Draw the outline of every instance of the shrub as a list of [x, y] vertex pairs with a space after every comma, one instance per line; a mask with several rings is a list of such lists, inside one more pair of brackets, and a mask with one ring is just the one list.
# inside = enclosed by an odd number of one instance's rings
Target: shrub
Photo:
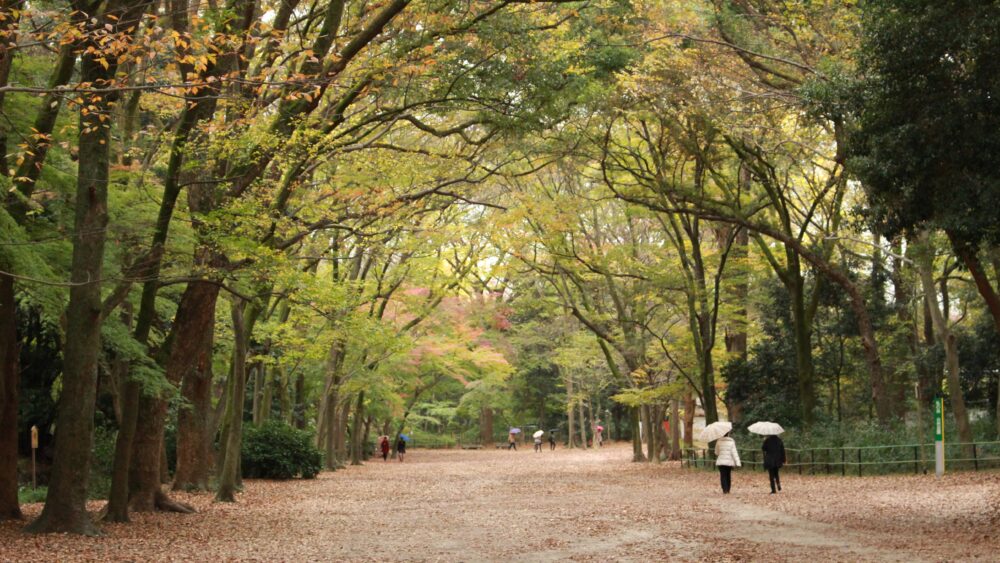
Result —
[[47, 494], [47, 487], [43, 486], [33, 489], [29, 486], [23, 486], [18, 489], [18, 500], [19, 504], [27, 504], [44, 502]]
[[310, 432], [299, 430], [280, 421], [268, 421], [258, 427], [251, 427], [245, 432], [242, 455], [243, 476], [273, 479], [290, 479], [300, 475], [307, 479], [315, 477], [322, 467], [322, 454], [313, 444], [313, 437]]

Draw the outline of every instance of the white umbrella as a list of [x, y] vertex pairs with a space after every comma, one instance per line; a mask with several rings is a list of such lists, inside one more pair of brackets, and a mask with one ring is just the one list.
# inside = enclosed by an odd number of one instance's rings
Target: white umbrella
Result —
[[783, 433], [784, 429], [777, 423], [766, 421], [759, 421], [749, 426], [748, 430], [753, 433], [766, 436], [773, 435], [777, 435]]
[[732, 423], [724, 421], [720, 421], [707, 425], [701, 432], [699, 436], [699, 440], [707, 442], [712, 442], [722, 437], [732, 430]]
[[538, 438], [542, 436], [544, 434], [544, 430], [539, 430], [535, 432], [534, 432], [533, 436], [534, 438]]

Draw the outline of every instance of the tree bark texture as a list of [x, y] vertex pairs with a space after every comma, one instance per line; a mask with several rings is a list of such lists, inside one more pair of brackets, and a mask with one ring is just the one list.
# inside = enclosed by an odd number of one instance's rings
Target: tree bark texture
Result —
[[243, 313], [244, 304], [238, 300], [234, 300], [231, 307], [232, 320], [234, 333], [233, 371], [230, 383], [230, 398], [226, 412], [228, 433], [222, 437], [225, 453], [216, 500], [224, 502], [235, 502], [235, 494], [238, 480], [239, 460], [241, 452], [243, 408], [246, 384], [246, 371], [247, 343]]
[[[198, 328], [203, 330], [201, 348], [193, 356], [194, 361], [187, 366], [182, 376], [181, 393], [186, 405], [179, 410], [177, 424], [177, 462], [172, 489], [177, 490], [208, 490], [213, 459], [212, 452], [213, 435], [211, 422], [212, 380], [212, 356], [214, 340], [214, 321], [218, 290], [216, 285], [214, 299], [209, 295], [202, 295], [203, 306], [209, 309], [204, 311]], [[211, 288], [201, 287], [204, 292], [211, 293]]]
[[[205, 373], [211, 374], [211, 348], [206, 346], [206, 340], [214, 329], [215, 310], [219, 289], [217, 284], [202, 282], [191, 282], [187, 286], [179, 304], [170, 335], [167, 340], [168, 354], [165, 364], [166, 377], [170, 383], [176, 385], [186, 378], [203, 379]], [[163, 435], [168, 405], [167, 398], [143, 396], [140, 401], [140, 418], [138, 423], [133, 451], [134, 461], [131, 477], [133, 483], [130, 505], [136, 511], [149, 511], [165, 507], [166, 496], [161, 489], [160, 473], [162, 461]], [[178, 434], [178, 448], [196, 447], [207, 431], [203, 426], [192, 438], [188, 433], [183, 440]], [[210, 398], [195, 395], [187, 398], [195, 401], [195, 408], [202, 408]], [[205, 470], [189, 467], [191, 471]], [[185, 455], [185, 461], [193, 458]]]
[[[97, 528], [86, 510], [87, 488], [90, 473], [98, 367], [101, 348], [100, 330], [102, 306], [101, 283], [108, 217], [107, 194], [109, 175], [111, 131], [100, 118], [107, 119], [112, 114], [113, 101], [106, 96], [95, 99], [88, 110], [80, 112], [79, 159], [75, 209], [70, 298], [66, 314], [66, 344], [64, 350], [63, 387], [58, 406], [54, 457], [46, 502], [41, 515], [25, 530], [34, 533], [62, 532], [91, 535], [97, 534]], [[98, 84], [106, 83], [115, 71], [99, 64], [96, 54], [83, 54], [81, 61], [81, 80]], [[89, 25], [102, 28], [106, 18], [102, 17]]]
[[0, 273], [0, 521], [7, 519], [20, 519], [22, 515], [19, 507], [18, 496], [17, 462], [18, 458], [17, 443], [17, 425], [19, 393], [19, 373], [14, 278]]

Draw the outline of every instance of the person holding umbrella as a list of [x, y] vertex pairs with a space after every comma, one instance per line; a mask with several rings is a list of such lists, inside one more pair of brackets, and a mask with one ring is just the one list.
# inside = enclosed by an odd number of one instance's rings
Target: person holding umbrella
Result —
[[549, 440], [550, 451], [554, 451], [556, 448], [556, 439], [555, 441], [554, 433], [550, 432], [549, 435], [548, 442]]
[[766, 436], [762, 445], [763, 457], [763, 467], [768, 471], [771, 490], [771, 495], [781, 490], [779, 471], [786, 462], [786, 456], [783, 442], [778, 435], [783, 432], [783, 428], [777, 423], [763, 421], [752, 424], [747, 428], [751, 432]]
[[520, 433], [520, 428], [511, 428], [509, 432], [508, 441], [508, 450], [512, 449], [516, 451], [516, 434]]
[[542, 437], [544, 433], [544, 430], [538, 430], [533, 434], [534, 442], [534, 451], [541, 453], [542, 449]]
[[732, 471], [734, 467], [742, 467], [735, 441], [729, 436], [733, 427], [730, 422], [718, 421], [707, 426], [700, 434], [700, 439], [706, 442], [716, 441], [715, 451], [716, 459], [716, 466], [720, 473], [721, 488], [724, 494], [730, 494]]
[[403, 463], [406, 450], [406, 441], [408, 438], [405, 434], [400, 434], [398, 441], [396, 445], [396, 451], [399, 461]]

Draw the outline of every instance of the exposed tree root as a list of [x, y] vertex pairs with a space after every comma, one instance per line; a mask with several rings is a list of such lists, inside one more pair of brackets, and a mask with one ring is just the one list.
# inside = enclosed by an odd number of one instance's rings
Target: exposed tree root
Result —
[[173, 500], [167, 495], [161, 491], [157, 493], [155, 500], [155, 506], [157, 510], [167, 512], [174, 512], [186, 514], [189, 514], [197, 512], [194, 507], [188, 504]]

